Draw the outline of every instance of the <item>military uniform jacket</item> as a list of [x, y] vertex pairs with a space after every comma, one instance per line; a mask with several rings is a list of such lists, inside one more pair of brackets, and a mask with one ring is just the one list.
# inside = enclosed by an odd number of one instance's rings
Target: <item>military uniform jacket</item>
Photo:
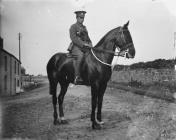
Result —
[[89, 37], [88, 32], [86, 28], [87, 27], [83, 25], [78, 23], [76, 23], [71, 26], [69, 32], [70, 30], [70, 37], [72, 41], [71, 45], [72, 43], [72, 45], [69, 46], [68, 50], [72, 50], [73, 47], [76, 46], [80, 48], [81, 49], [83, 49], [85, 43], [89, 43], [87, 44], [91, 43], [91, 41]]

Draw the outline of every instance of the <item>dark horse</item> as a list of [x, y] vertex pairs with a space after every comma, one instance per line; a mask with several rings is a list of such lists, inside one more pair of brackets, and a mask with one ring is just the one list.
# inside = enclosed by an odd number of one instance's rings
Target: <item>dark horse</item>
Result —
[[[88, 49], [84, 56], [82, 61], [80, 70], [81, 76], [85, 83], [83, 84], [91, 86], [91, 101], [92, 109], [91, 113], [92, 129], [100, 129], [102, 123], [101, 113], [103, 97], [107, 86], [107, 82], [108, 82], [112, 74], [111, 63], [115, 54], [115, 49], [118, 48], [120, 52], [127, 51], [126, 56], [128, 58], [134, 58], [135, 54], [135, 50], [131, 36], [128, 27], [129, 21], [124, 25], [116, 28], [108, 32], [98, 43], [95, 47]], [[63, 104], [64, 97], [67, 91], [69, 84], [74, 82], [74, 63], [75, 59], [70, 57], [65, 53], [58, 53], [52, 56], [47, 65], [47, 72], [49, 81], [50, 91], [51, 96], [52, 94], [52, 99], [54, 111], [54, 124], [63, 123], [68, 122], [64, 119]], [[58, 82], [59, 82], [61, 90], [58, 98], [56, 92]], [[58, 121], [57, 106], [57, 100], [59, 105], [59, 114], [61, 119], [62, 120]], [[96, 116], [95, 113], [96, 107], [98, 107]]]

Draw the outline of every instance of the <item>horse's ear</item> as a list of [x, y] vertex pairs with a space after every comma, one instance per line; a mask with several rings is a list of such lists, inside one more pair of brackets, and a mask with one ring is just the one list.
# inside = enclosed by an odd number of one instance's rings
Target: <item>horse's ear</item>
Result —
[[127, 28], [129, 24], [129, 20], [126, 24], [125, 23], [123, 27], [126, 28]]

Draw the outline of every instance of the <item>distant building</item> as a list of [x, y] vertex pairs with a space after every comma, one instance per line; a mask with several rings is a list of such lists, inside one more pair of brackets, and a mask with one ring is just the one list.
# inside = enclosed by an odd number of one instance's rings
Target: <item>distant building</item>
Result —
[[0, 95], [13, 95], [19, 92], [20, 92], [21, 88], [21, 63], [16, 57], [5, 50], [3, 48], [3, 40], [0, 36]]

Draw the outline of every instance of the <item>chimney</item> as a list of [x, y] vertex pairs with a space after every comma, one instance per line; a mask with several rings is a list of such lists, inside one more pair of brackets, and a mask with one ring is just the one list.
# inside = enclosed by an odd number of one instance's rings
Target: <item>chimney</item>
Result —
[[2, 39], [0, 35], [0, 49], [3, 49], [3, 37]]

